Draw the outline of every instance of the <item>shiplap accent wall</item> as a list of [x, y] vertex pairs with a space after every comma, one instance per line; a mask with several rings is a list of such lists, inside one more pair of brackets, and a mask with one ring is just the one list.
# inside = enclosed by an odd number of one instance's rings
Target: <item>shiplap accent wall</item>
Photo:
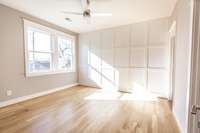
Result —
[[118, 89], [122, 91], [139, 90], [149, 90], [167, 98], [169, 90], [169, 79], [170, 53], [168, 27], [169, 27], [167, 18], [163, 18], [155, 20], [112, 28], [98, 31], [81, 34], [79, 37], [79, 80], [80, 84], [103, 88], [109, 90], [113, 90]]

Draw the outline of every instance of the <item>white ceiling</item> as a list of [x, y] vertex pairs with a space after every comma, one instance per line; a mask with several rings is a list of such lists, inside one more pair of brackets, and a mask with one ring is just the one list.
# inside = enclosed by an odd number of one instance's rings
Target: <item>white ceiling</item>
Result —
[[[92, 19], [90, 24], [80, 16], [68, 15], [61, 13], [61, 11], [67, 11], [82, 12], [81, 0], [0, 0], [0, 3], [16, 9], [27, 13], [55, 24], [70, 30], [80, 33], [100, 29], [112, 27], [120, 25], [129, 24], [134, 22], [138, 22], [162, 17], [166, 17], [170, 16], [173, 10], [177, 0], [91, 0], [91, 10], [95, 12], [106, 12], [114, 14], [112, 17], [96, 17]], [[72, 19], [72, 23], [65, 20], [66, 16]]]

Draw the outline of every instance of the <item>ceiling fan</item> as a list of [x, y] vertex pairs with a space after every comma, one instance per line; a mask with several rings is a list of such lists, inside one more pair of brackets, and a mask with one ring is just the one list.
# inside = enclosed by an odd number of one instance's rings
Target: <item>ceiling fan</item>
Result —
[[64, 11], [62, 11], [62, 13], [66, 14], [77, 15], [85, 17], [84, 18], [99, 17], [103, 17], [112, 16], [112, 13], [95, 13], [91, 11], [90, 6], [90, 0], [81, 0], [83, 9], [84, 11], [82, 13], [78, 12]]

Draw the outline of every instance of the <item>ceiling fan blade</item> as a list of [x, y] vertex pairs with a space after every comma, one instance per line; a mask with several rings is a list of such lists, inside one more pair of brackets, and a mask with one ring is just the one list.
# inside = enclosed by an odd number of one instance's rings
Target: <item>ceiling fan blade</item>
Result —
[[62, 13], [66, 14], [79, 15], [83, 15], [83, 13], [75, 12], [66, 11], [62, 11]]
[[91, 16], [94, 17], [107, 17], [112, 16], [112, 13], [91, 13]]
[[81, 3], [83, 10], [89, 9], [90, 7], [89, 8], [90, 4], [90, 0], [81, 0]]
[[90, 5], [90, 0], [87, 0], [87, 5]]

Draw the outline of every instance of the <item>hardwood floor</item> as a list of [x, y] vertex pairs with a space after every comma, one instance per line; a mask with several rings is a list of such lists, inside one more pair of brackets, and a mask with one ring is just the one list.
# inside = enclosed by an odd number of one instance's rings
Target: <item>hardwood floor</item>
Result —
[[142, 99], [133, 94], [121, 93], [120, 92], [112, 93], [105, 92], [99, 89], [91, 88], [81, 86], [77, 86], [69, 89], [52, 94], [13, 105], [0, 109], [0, 133], [179, 133], [176, 123], [170, 109], [170, 104], [166, 100], [153, 98], [145, 99], [148, 97], [146, 96]]

